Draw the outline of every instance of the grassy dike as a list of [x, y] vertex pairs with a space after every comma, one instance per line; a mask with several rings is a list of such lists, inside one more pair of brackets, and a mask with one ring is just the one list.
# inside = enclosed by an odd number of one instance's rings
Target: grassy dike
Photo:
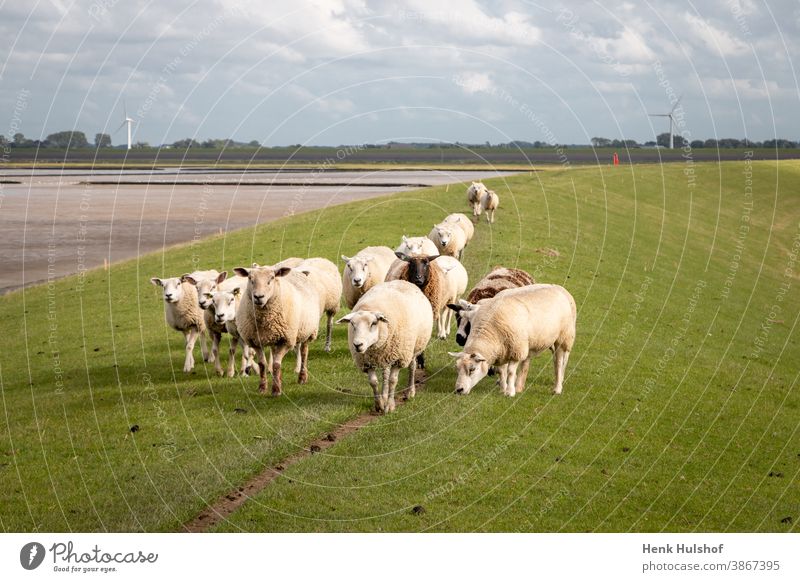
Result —
[[[800, 230], [800, 163], [732, 162], [717, 164], [584, 168], [491, 180], [502, 201], [494, 227], [481, 223], [464, 259], [473, 283], [495, 264], [523, 267], [540, 281], [561, 283], [574, 294], [579, 308], [578, 335], [561, 398], [549, 395], [553, 366], [545, 355], [534, 361], [525, 394], [508, 400], [486, 379], [467, 398], [453, 395], [454, 374], [447, 353], [456, 343], [432, 340], [428, 354], [430, 380], [414, 401], [296, 465], [218, 528], [227, 531], [577, 531], [678, 530], [791, 531], [800, 521], [797, 316], [800, 311], [798, 268], [789, 261]], [[351, 364], [344, 328], [336, 328], [333, 353], [325, 355], [318, 340], [310, 354], [311, 383], [299, 387], [290, 375], [281, 400], [258, 396], [255, 379], [218, 379], [208, 363], [182, 374], [182, 336], [165, 328], [160, 294], [147, 280], [191, 270], [194, 257], [223, 268], [295, 255], [334, 258], [373, 244], [396, 244], [402, 234], [424, 234], [446, 213], [466, 210], [462, 186], [433, 188], [329, 208], [146, 256], [99, 271], [0, 297], [0, 319], [5, 336], [0, 356], [0, 527], [6, 531], [172, 531], [217, 497], [339, 423], [368, 409], [371, 399], [366, 380]]]

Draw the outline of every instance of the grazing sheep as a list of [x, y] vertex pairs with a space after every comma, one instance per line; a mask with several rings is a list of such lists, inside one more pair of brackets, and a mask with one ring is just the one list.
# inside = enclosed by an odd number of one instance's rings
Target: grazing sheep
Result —
[[480, 214], [480, 202], [482, 195], [489, 189], [481, 182], [475, 182], [473, 181], [467, 190], [467, 200], [473, 211], [473, 216], [477, 218]]
[[374, 286], [383, 282], [390, 267], [396, 259], [394, 252], [389, 247], [381, 246], [365, 247], [352, 257], [341, 256], [346, 264], [342, 275], [344, 299], [348, 308], [352, 309], [359, 299]]
[[482, 306], [473, 322], [472, 331], [462, 352], [449, 354], [456, 358], [457, 371], [456, 392], [465, 395], [487, 374], [490, 366], [497, 366], [500, 372], [500, 382], [504, 395], [513, 396], [524, 389], [531, 359], [546, 349], [552, 350], [554, 355], [555, 383], [553, 391], [556, 395], [562, 392], [564, 375], [569, 355], [574, 343], [576, 331], [576, 304], [570, 293], [559, 285], [533, 285], [503, 291]]
[[474, 225], [470, 219], [465, 214], [459, 213], [454, 213], [447, 216], [442, 222], [456, 224], [462, 228], [466, 237], [466, 244], [469, 244], [474, 235]]
[[499, 197], [493, 190], [488, 190], [482, 194], [480, 201], [480, 211], [486, 211], [487, 223], [494, 223], [494, 214], [499, 205]]
[[185, 337], [185, 359], [183, 371], [188, 372], [192, 371], [194, 364], [193, 350], [196, 340], [205, 330], [203, 312], [199, 306], [195, 286], [178, 277], [163, 279], [154, 277], [150, 279], [152, 284], [163, 288], [163, 297], [165, 304], [165, 318], [168, 325], [174, 329], [183, 333]]
[[281, 363], [286, 353], [298, 345], [300, 361], [298, 383], [303, 384], [308, 381], [308, 344], [317, 338], [319, 322], [321, 316], [319, 296], [304, 274], [287, 267], [255, 267], [251, 268], [237, 267], [234, 272], [248, 278], [248, 284], [236, 314], [236, 326], [240, 337], [245, 343], [256, 351], [260, 370], [259, 392], [266, 392], [267, 361], [264, 350], [269, 347], [272, 352], [272, 395], [279, 396], [282, 392], [282, 378]]
[[427, 237], [432, 240], [436, 246], [439, 254], [455, 257], [460, 260], [467, 242], [465, 232], [458, 224], [454, 223], [443, 222], [435, 225]]
[[536, 282], [528, 273], [523, 270], [498, 266], [493, 269], [472, 288], [467, 296], [466, 300], [460, 300], [457, 304], [452, 303], [447, 306], [455, 313], [457, 326], [456, 341], [458, 345], [464, 346], [469, 335], [471, 326], [471, 321], [477, 313], [479, 306], [505, 289], [517, 288], [528, 285], [532, 285]]
[[430, 256], [439, 254], [439, 251], [434, 242], [426, 237], [407, 237], [403, 235], [401, 245], [394, 250], [408, 256], [420, 256], [425, 255]]
[[309, 280], [313, 285], [319, 297], [320, 311], [327, 315], [326, 339], [324, 349], [327, 353], [331, 351], [332, 332], [333, 318], [340, 307], [343, 285], [338, 269], [335, 264], [325, 258], [309, 258], [296, 265], [294, 269], [308, 276]]
[[396, 253], [397, 259], [387, 274], [386, 280], [404, 280], [412, 283], [421, 289], [425, 297], [429, 300], [433, 315], [437, 325], [437, 337], [444, 340], [449, 333], [450, 316], [451, 312], [447, 307], [447, 303], [453, 303], [466, 289], [468, 282], [467, 272], [458, 260], [452, 257], [439, 255], [410, 257], [400, 253]]
[[[231, 336], [227, 376], [232, 378], [235, 374], [235, 356], [240, 338], [236, 324], [236, 315], [243, 293], [242, 289], [236, 287], [231, 291], [213, 291], [212, 296], [212, 306], [205, 313], [214, 312], [215, 325], [222, 325]], [[257, 373], [259, 369], [253, 358], [253, 350], [242, 341], [241, 375], [246, 377], [251, 369]], [[221, 365], [217, 357], [216, 362], [217, 372], [222, 376]]]
[[[337, 323], [349, 322], [348, 343], [355, 365], [367, 374], [369, 383], [373, 390], [376, 410], [380, 412], [391, 412], [395, 410], [395, 390], [401, 368], [409, 368], [407, 391], [409, 398], [415, 395], [414, 379], [417, 357], [421, 355], [427, 346], [432, 332], [433, 318], [427, 299], [416, 286], [406, 281], [397, 280], [376, 285], [362, 296], [351, 313], [339, 319]], [[378, 390], [377, 369], [383, 372], [382, 391]]]

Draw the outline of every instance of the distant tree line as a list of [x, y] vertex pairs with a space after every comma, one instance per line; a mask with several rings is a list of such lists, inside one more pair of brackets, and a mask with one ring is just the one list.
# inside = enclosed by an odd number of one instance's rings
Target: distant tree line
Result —
[[[15, 133], [10, 141], [4, 136], [0, 134], [0, 147], [21, 148], [108, 148], [113, 147], [110, 134], [97, 132], [91, 145], [83, 131], [60, 131], [49, 135], [43, 140], [28, 139], [21, 133]], [[477, 144], [455, 142], [423, 143], [391, 142], [383, 144], [362, 144], [363, 149], [396, 149], [415, 148], [420, 149], [479, 148], [518, 149], [565, 147], [587, 147], [583, 144], [556, 144], [540, 141], [526, 141], [516, 140], [506, 143], [492, 144], [488, 142]], [[729, 138], [694, 140], [687, 144], [693, 149], [708, 148], [718, 149], [737, 148], [800, 148], [800, 142], [781, 138], [765, 140], [760, 142], [747, 139]], [[230, 139], [207, 139], [202, 142], [192, 138], [185, 138], [159, 147], [182, 149], [196, 148], [221, 149], [249, 147], [254, 148], [262, 147], [258, 141], [241, 142]], [[631, 139], [611, 139], [603, 137], [591, 137], [591, 146], [597, 148], [612, 148], [669, 147], [669, 133], [665, 132], [657, 136], [655, 141], [647, 141], [641, 144]], [[687, 141], [676, 133], [673, 138], [675, 148], [686, 147]], [[146, 142], [137, 142], [131, 146], [137, 148], [149, 148], [153, 146]], [[294, 144], [289, 148], [313, 147]], [[124, 143], [115, 147], [125, 147]]]

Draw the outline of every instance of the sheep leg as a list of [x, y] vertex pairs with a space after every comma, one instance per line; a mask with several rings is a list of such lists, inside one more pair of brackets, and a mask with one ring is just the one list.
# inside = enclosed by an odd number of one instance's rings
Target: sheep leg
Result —
[[530, 355], [522, 362], [521, 367], [517, 374], [516, 388], [516, 392], [521, 393], [524, 391], [529, 369], [532, 356]]
[[497, 382], [498, 382], [502, 390], [503, 395], [507, 395], [507, 374], [508, 368], [507, 363], [496, 367], [499, 374], [499, 378]]
[[425, 358], [424, 351], [422, 352], [416, 356], [416, 360], [417, 366], [420, 369], [425, 369]]
[[415, 373], [417, 365], [416, 358], [412, 358], [411, 362], [408, 368], [409, 372], [408, 382], [407, 387], [406, 394], [408, 398], [413, 398], [416, 392], [415, 389]]
[[298, 384], [306, 384], [308, 381], [308, 369], [307, 365], [309, 346], [309, 342], [305, 342], [298, 347], [298, 351], [299, 355], [298, 359], [301, 363], [301, 369], [298, 375]]
[[554, 394], [561, 394], [563, 389], [563, 381], [566, 367], [569, 356], [569, 351], [559, 347], [554, 351], [555, 384], [553, 391]]
[[197, 337], [201, 333], [197, 330], [193, 328], [186, 332], [185, 333], [185, 361], [183, 371], [186, 372], [191, 372], [195, 364], [193, 356], [193, 351]]
[[519, 360], [514, 362], [509, 362], [508, 366], [506, 388], [505, 392], [507, 396], [511, 397], [515, 396], [516, 392], [516, 386], [517, 369], [519, 365]]
[[400, 368], [398, 367], [391, 367], [389, 390], [386, 411], [389, 412], [394, 412], [396, 408], [395, 397], [395, 393], [399, 378]]
[[324, 348], [324, 352], [331, 352], [332, 346], [331, 348], [332, 338], [333, 320], [335, 313], [327, 313], [327, 323], [326, 340]]
[[378, 389], [378, 379], [377, 374], [374, 368], [371, 368], [367, 371], [368, 381], [373, 391], [374, 399], [374, 407], [376, 412], [380, 412], [380, 397]]
[[259, 393], [266, 393], [267, 382], [266, 378], [267, 372], [267, 358], [263, 346], [258, 345], [260, 346], [253, 348], [259, 361], [260, 366], [259, 375]]
[[[235, 356], [239, 340], [237, 337], [231, 336], [230, 340], [228, 365], [227, 372], [227, 377], [235, 377]], [[241, 351], [243, 352], [242, 371], [245, 371], [245, 367], [244, 349]]]
[[299, 375], [302, 369], [302, 365], [301, 346], [303, 344], [298, 343], [295, 350], [296, 356], [294, 372]]
[[389, 388], [391, 376], [391, 367], [387, 367], [383, 369], [382, 387], [379, 404], [379, 412], [386, 412], [388, 403], [389, 392]]
[[221, 376], [223, 375], [223, 370], [220, 362], [219, 351], [219, 346], [221, 339], [221, 333], [213, 332], [210, 331], [212, 337], [211, 358], [214, 363], [216, 373]]
[[[437, 317], [437, 335], [438, 339], [446, 339], [444, 320], [445, 316], [443, 311], [440, 311]], [[445, 310], [449, 311], [449, 308], [445, 308]]]
[[282, 343], [272, 347], [272, 355], [273, 359], [272, 368], [272, 395], [276, 397], [282, 395], [282, 373], [281, 366], [282, 360], [285, 355], [290, 349], [286, 343]]
[[207, 343], [207, 338], [206, 333], [200, 331], [200, 344], [202, 356], [204, 362], [210, 362], [210, 356]]

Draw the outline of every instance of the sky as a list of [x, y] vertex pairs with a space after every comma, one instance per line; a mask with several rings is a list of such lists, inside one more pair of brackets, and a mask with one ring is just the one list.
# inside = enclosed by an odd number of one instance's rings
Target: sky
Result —
[[20, 131], [33, 140], [61, 130], [110, 133], [115, 144], [124, 142], [124, 110], [135, 120], [133, 139], [159, 145], [187, 137], [256, 140], [266, 145], [336, 145], [400, 141], [498, 143], [519, 140], [566, 144], [587, 143], [595, 136], [644, 142], [667, 130], [667, 118], [647, 116], [675, 109], [676, 131], [689, 139], [745, 137], [758, 141], [778, 137], [800, 140], [800, 91], [794, 57], [800, 58], [800, 5], [799, 1], [717, 0], [630, 2], [529, 2], [521, 0], [407, 0], [380, 2], [361, 0], [0, 0], [0, 129], [5, 136]]

